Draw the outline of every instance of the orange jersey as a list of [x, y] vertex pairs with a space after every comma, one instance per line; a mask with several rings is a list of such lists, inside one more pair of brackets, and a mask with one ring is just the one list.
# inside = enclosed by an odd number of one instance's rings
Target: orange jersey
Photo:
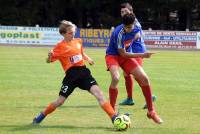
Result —
[[65, 72], [71, 67], [74, 66], [82, 66], [86, 65], [84, 63], [82, 43], [82, 40], [78, 38], [76, 38], [69, 42], [64, 41], [64, 40], [60, 42], [55, 46], [51, 52], [52, 54], [52, 56], [50, 60], [52, 62], [58, 60], [59, 60]]

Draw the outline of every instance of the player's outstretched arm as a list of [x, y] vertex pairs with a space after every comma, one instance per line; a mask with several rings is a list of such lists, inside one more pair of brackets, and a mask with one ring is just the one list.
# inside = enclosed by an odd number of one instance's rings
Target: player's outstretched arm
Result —
[[153, 55], [155, 53], [151, 52], [139, 53], [129, 53], [124, 50], [126, 49], [121, 48], [119, 49], [118, 49], [120, 56], [124, 57], [125, 58], [139, 58], [137, 57], [146, 58], [150, 58], [152, 54]]
[[83, 56], [84, 60], [88, 61], [89, 64], [92, 65], [94, 64], [94, 62], [87, 54], [83, 52]]
[[156, 53], [154, 52], [145, 52], [144, 55], [143, 59], [144, 58], [149, 58], [154, 54]]

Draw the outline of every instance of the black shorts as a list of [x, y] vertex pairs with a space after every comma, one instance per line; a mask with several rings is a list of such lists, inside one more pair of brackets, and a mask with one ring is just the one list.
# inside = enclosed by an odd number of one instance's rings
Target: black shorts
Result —
[[68, 71], [67, 69], [66, 75], [63, 80], [60, 92], [59, 91], [59, 95], [61, 95], [65, 97], [67, 97], [73, 92], [76, 87], [77, 87], [81, 88], [79, 89], [88, 90], [88, 92], [93, 85], [97, 85], [97, 84], [96, 80], [92, 77], [90, 70], [84, 66], [81, 66], [77, 67], [71, 67]]

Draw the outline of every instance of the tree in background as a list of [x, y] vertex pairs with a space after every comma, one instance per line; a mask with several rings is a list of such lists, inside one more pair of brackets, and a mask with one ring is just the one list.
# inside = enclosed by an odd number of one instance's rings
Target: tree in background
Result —
[[[34, 26], [37, 24], [40, 26], [50, 26], [52, 27], [57, 26], [59, 21], [65, 19], [70, 20], [76, 23], [78, 27], [87, 28], [110, 28], [119, 24], [121, 20], [120, 19], [119, 7], [121, 2], [125, 2], [125, 0], [121, 0], [117, 1], [113, 0], [74, 0], [33, 0], [29, 1], [25, 0], [8, 0], [4, 1], [0, 1], [0, 24], [3, 25], [28, 26]], [[183, 30], [187, 29], [196, 30], [200, 30], [200, 4], [199, 0], [142, 0], [126, 0], [132, 4], [137, 17], [142, 24], [144, 29], [153, 28], [151, 29], [174, 30]]]

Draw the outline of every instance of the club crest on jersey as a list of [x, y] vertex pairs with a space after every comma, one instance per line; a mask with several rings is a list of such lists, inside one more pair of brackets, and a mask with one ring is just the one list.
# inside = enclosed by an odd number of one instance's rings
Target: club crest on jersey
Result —
[[130, 40], [123, 41], [125, 42], [123, 43], [126, 49], [129, 48], [133, 40], [134, 39], [130, 39]]

